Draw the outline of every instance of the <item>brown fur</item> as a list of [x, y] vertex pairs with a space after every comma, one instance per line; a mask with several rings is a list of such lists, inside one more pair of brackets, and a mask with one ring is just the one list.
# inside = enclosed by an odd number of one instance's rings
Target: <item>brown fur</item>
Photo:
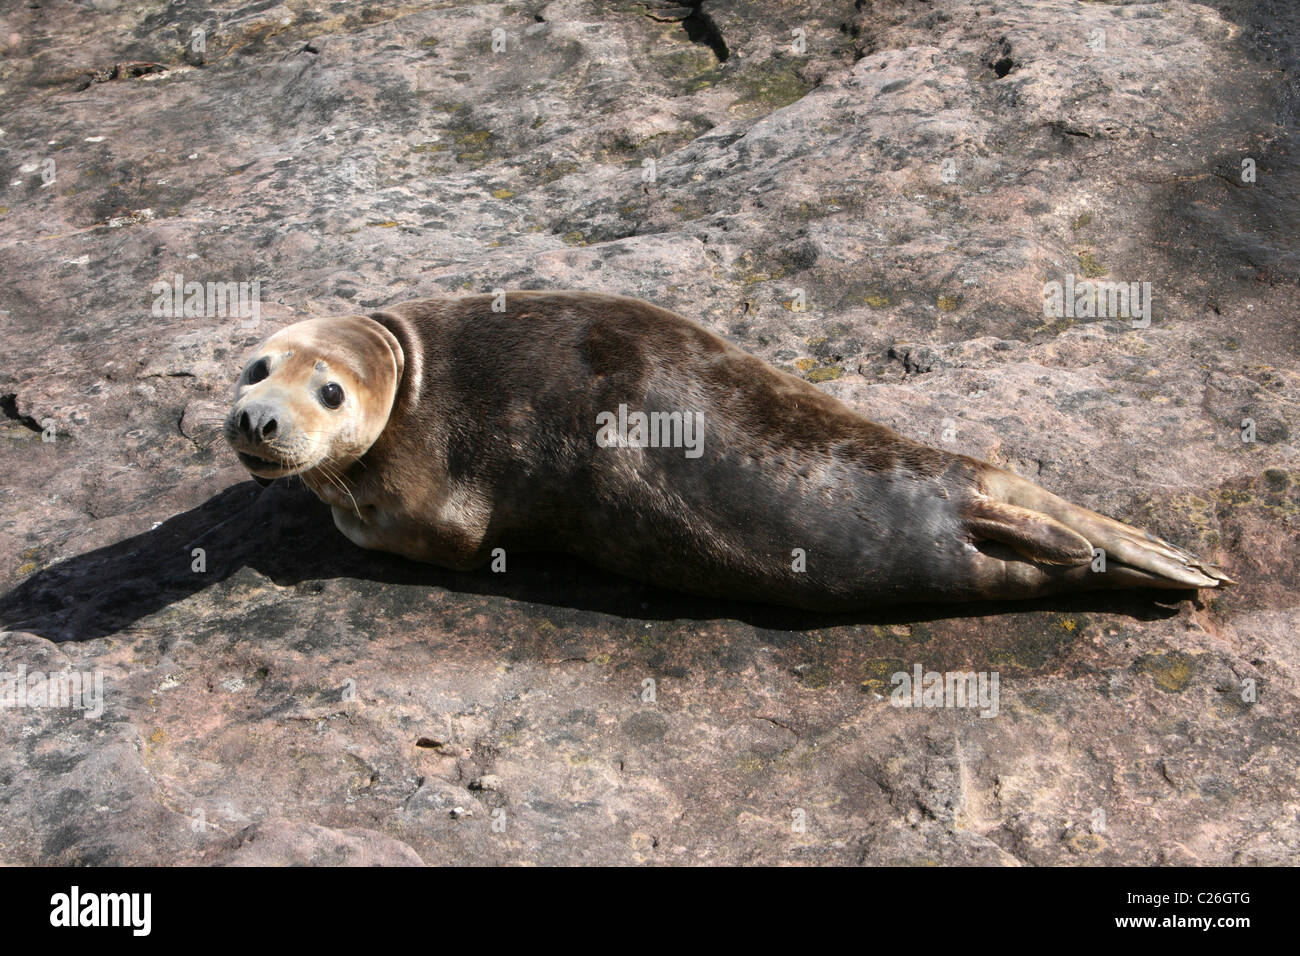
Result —
[[[566, 550], [623, 573], [686, 590], [824, 609], [858, 607], [901, 600], [1024, 597], [1064, 590], [1110, 586], [1215, 587], [1229, 581], [1221, 571], [1162, 541], [1057, 498], [1035, 485], [981, 461], [917, 444], [869, 420], [799, 378], [781, 372], [680, 316], [639, 300], [580, 292], [508, 292], [505, 312], [493, 312], [489, 295], [407, 302], [375, 314], [301, 323], [273, 335], [252, 357], [281, 356], [265, 382], [241, 385], [227, 431], [238, 450], [263, 458], [276, 452], [277, 443], [250, 443], [238, 422], [249, 404], [259, 422], [277, 414], [277, 440], [295, 461], [262, 477], [295, 471], [331, 506], [338, 527], [357, 544], [455, 568], [478, 567], [495, 548]], [[634, 410], [700, 412], [706, 429], [700, 458], [685, 457], [679, 448], [597, 447], [596, 416], [624, 404]], [[355, 404], [329, 412], [314, 397], [322, 379], [315, 362], [323, 360]], [[1107, 573], [1091, 570], [1094, 547], [1108, 551]], [[345, 366], [358, 361], [367, 374], [348, 376]], [[796, 548], [806, 555], [806, 569], [795, 568]]]

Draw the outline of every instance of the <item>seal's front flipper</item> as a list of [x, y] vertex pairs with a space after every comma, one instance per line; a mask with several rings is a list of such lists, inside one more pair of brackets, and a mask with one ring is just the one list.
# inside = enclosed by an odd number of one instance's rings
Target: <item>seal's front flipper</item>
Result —
[[996, 541], [1008, 545], [1029, 560], [1049, 564], [1074, 566], [1089, 563], [1094, 555], [1089, 540], [1047, 515], [980, 496], [973, 500], [965, 517], [966, 527], [975, 539]]
[[1178, 547], [1140, 530], [1071, 503], [1024, 479], [988, 465], [982, 477], [985, 495], [1020, 511], [1026, 510], [1064, 527], [1087, 542], [1089, 547], [1104, 550], [1108, 561], [1142, 571], [1147, 575], [1120, 575], [1107, 582], [1127, 586], [1136, 583], [1146, 586], [1173, 588], [1215, 588], [1235, 583], [1223, 570]]

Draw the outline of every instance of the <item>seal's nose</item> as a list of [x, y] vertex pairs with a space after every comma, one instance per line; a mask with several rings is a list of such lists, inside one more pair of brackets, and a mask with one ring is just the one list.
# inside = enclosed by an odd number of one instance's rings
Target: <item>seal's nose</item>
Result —
[[255, 404], [246, 407], [240, 416], [238, 422], [239, 429], [242, 435], [250, 441], [259, 442], [270, 440], [276, 435], [278, 428], [273, 409], [266, 405]]

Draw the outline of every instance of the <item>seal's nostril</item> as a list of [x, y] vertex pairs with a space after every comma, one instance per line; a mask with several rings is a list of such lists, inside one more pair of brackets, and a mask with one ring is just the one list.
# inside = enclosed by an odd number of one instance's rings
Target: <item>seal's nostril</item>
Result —
[[249, 417], [246, 411], [240, 415], [239, 424], [240, 431], [247, 435], [251, 431]]
[[262, 426], [262, 438], [265, 440], [274, 437], [277, 431], [277, 423], [275, 419], [271, 419]]

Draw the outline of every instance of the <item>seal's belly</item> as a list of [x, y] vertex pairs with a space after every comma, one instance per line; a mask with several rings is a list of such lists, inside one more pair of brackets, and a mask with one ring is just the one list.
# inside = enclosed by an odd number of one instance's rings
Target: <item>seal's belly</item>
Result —
[[694, 461], [671, 449], [608, 449], [594, 467], [590, 508], [571, 516], [563, 547], [612, 570], [668, 587], [716, 596], [831, 607], [902, 599], [952, 588], [962, 581], [973, 550], [962, 531], [959, 512], [961, 474], [948, 473], [924, 479], [904, 470], [873, 472], [829, 458], [774, 462], [734, 448], [714, 447]]

